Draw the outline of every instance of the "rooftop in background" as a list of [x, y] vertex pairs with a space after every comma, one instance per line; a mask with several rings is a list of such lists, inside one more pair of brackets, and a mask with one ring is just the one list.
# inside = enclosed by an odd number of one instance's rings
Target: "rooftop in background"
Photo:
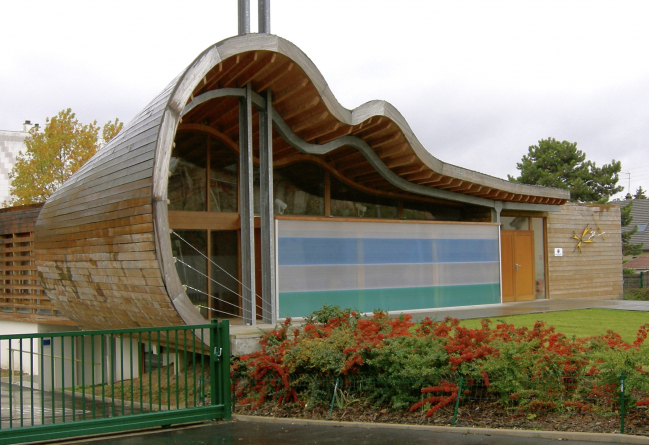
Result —
[[[631, 236], [630, 242], [633, 244], [638, 244], [643, 243], [642, 249], [645, 254], [649, 252], [649, 199], [631, 199], [633, 200], [613, 201], [609, 204], [625, 206], [632, 203], [631, 217], [633, 218], [631, 224], [627, 227], [621, 229], [625, 231], [631, 230], [637, 226], [638, 230], [635, 234]], [[626, 263], [625, 266], [630, 263]]]
[[649, 270], [649, 256], [640, 256], [628, 262], [623, 264], [623, 268], [628, 269]]

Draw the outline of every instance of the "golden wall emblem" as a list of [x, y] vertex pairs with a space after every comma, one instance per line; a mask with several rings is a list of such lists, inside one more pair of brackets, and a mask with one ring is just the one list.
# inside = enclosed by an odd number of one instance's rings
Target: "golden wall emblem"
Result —
[[582, 253], [582, 245], [589, 243], [594, 243], [594, 241], [597, 237], [601, 237], [605, 241], [605, 233], [600, 226], [598, 220], [593, 213], [593, 218], [596, 225], [598, 229], [591, 229], [588, 223], [579, 236], [574, 230], [572, 238], [578, 241], [573, 251], [579, 250], [580, 253]]

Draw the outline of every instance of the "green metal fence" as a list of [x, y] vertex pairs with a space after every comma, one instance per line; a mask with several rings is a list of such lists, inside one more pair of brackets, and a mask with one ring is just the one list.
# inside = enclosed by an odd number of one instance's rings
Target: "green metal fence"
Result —
[[0, 336], [0, 408], [0, 445], [103, 433], [196, 421], [231, 417], [229, 323], [215, 320], [212, 324], [187, 326]]

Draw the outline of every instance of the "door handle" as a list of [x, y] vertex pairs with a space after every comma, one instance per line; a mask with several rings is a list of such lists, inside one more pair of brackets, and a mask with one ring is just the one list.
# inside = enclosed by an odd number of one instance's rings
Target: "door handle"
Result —
[[519, 271], [518, 270], [521, 265], [517, 264], [515, 264], [515, 271]]

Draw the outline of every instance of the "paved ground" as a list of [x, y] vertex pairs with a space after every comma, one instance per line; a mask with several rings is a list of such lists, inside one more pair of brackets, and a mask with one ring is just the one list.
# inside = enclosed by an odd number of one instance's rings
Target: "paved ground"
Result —
[[[94, 411], [101, 418], [103, 412], [105, 417], [111, 417], [131, 414], [129, 404], [122, 405], [117, 403], [113, 405], [108, 401], [102, 404], [99, 396], [94, 403], [89, 397], [85, 399], [77, 394], [73, 399], [70, 394], [64, 394], [60, 392], [52, 393], [48, 391], [31, 390], [31, 388], [5, 383], [0, 383], [0, 429], [14, 427], [59, 423], [66, 421], [90, 419]], [[12, 397], [8, 397], [11, 391]]]
[[105, 445], [111, 444], [128, 445], [190, 445], [199, 444], [222, 445], [259, 445], [347, 444], [362, 445], [436, 445], [447, 444], [470, 445], [540, 445], [564, 443], [568, 440], [571, 445], [600, 445], [604, 443], [624, 443], [649, 444], [649, 438], [581, 434], [581, 436], [557, 433], [539, 437], [524, 437], [528, 435], [544, 435], [539, 432], [516, 431], [517, 435], [505, 435], [493, 430], [489, 431], [470, 431], [458, 428], [458, 432], [450, 432], [446, 429], [392, 427], [373, 424], [343, 426], [339, 423], [305, 425], [297, 422], [293, 423], [287, 418], [282, 421], [266, 422], [225, 422], [195, 427], [130, 435], [115, 436], [102, 439], [71, 441], [65, 443], [70, 444]]

